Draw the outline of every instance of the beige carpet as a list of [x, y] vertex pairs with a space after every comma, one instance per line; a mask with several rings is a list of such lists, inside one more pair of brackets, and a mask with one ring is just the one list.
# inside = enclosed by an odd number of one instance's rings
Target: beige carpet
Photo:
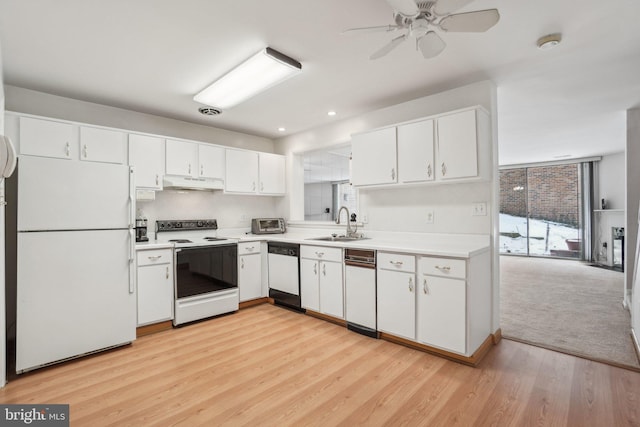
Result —
[[595, 267], [576, 261], [508, 256], [501, 256], [500, 281], [501, 325], [503, 337], [513, 339], [595, 360], [640, 369], [630, 334], [630, 313], [622, 307], [624, 282], [623, 273]]

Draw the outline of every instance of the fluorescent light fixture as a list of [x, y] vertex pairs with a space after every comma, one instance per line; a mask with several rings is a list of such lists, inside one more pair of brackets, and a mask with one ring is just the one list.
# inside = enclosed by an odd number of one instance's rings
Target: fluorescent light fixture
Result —
[[197, 94], [193, 98], [196, 102], [222, 109], [226, 109], [236, 105], [247, 99], [299, 73], [303, 67], [300, 63], [268, 47], [248, 59]]

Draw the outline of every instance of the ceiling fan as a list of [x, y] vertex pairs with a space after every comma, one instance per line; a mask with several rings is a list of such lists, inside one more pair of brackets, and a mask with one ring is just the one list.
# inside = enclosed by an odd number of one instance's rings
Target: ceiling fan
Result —
[[501, 19], [497, 9], [491, 9], [452, 14], [474, 0], [444, 0], [426, 1], [404, 0], [384, 0], [393, 8], [395, 25], [389, 25], [346, 29], [342, 34], [386, 31], [384, 32], [404, 31], [404, 34], [394, 38], [387, 44], [372, 54], [369, 59], [377, 59], [383, 57], [404, 41], [412, 37], [416, 39], [416, 50], [420, 50], [424, 58], [433, 58], [442, 52], [446, 46], [445, 42], [433, 29], [437, 29], [446, 32], [485, 32], [496, 24]]

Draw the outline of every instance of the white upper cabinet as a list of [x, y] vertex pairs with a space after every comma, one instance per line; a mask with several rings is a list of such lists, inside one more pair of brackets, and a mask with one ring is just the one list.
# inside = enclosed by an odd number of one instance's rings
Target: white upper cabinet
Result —
[[260, 194], [275, 195], [284, 195], [286, 190], [285, 173], [286, 164], [285, 163], [285, 157], [281, 155], [259, 152], [259, 170], [260, 184], [258, 190]]
[[453, 179], [475, 177], [478, 175], [478, 140], [477, 129], [476, 110], [469, 110], [437, 118], [438, 151], [438, 165], [436, 169], [438, 179]]
[[392, 127], [361, 134], [356, 134], [352, 136], [352, 162], [351, 181], [354, 186], [389, 184], [397, 182], [396, 135], [396, 128]]
[[121, 164], [127, 164], [127, 135], [123, 132], [100, 128], [80, 126], [80, 160], [87, 161]]
[[225, 191], [232, 193], [256, 193], [258, 186], [258, 153], [250, 151], [226, 149], [225, 187]]
[[434, 124], [433, 120], [425, 120], [423, 121], [397, 126], [397, 133], [398, 155], [398, 182], [403, 183], [433, 181], [435, 176], [434, 161]]
[[286, 190], [285, 175], [285, 157], [281, 155], [243, 150], [226, 149], [226, 168], [225, 191], [229, 193], [242, 193], [272, 195], [284, 195]]
[[211, 179], [224, 180], [225, 176], [225, 149], [222, 147], [206, 144], [198, 144], [198, 164], [199, 164], [197, 173], [200, 178], [207, 178]]
[[78, 159], [78, 153], [77, 134], [71, 124], [47, 120], [36, 119], [27, 117], [20, 117], [19, 126], [19, 140], [20, 154], [25, 155], [31, 155], [64, 159]]
[[191, 142], [166, 139], [166, 174], [193, 177], [197, 177], [198, 173], [198, 144]]
[[164, 139], [145, 135], [129, 134], [129, 164], [134, 167], [135, 179], [136, 187], [155, 190], [162, 190], [163, 186], [164, 165], [165, 153], [165, 143]]

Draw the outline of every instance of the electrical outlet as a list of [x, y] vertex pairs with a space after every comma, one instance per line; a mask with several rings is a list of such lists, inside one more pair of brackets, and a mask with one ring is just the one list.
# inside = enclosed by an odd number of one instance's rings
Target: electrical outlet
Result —
[[367, 224], [368, 222], [368, 214], [363, 214], [362, 217], [362, 223]]
[[485, 202], [481, 202], [477, 203], [474, 203], [472, 207], [472, 216], [486, 216], [487, 214], [487, 206]]
[[246, 221], [247, 219], [247, 218], [246, 214], [241, 214], [240, 216], [240, 220], [242, 221]]
[[428, 210], [426, 213], [426, 223], [429, 224], [433, 224], [434, 222], [434, 211], [432, 210]]

